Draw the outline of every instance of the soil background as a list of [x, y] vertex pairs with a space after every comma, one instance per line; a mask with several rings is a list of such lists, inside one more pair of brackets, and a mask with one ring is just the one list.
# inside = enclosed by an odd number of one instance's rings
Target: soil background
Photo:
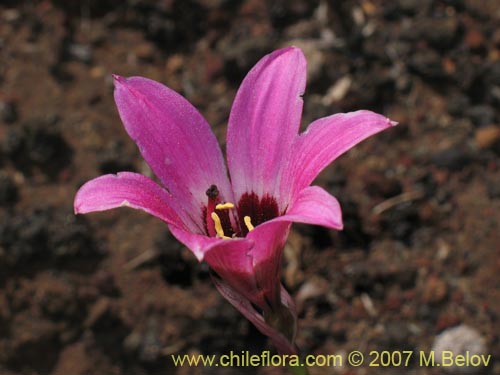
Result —
[[[141, 212], [123, 209], [81, 217], [73, 215], [73, 198], [78, 187], [91, 178], [124, 170], [152, 174], [124, 130], [114, 106], [111, 73], [145, 76], [160, 81], [182, 94], [205, 115], [223, 145], [231, 102], [244, 75], [262, 56], [288, 44], [301, 47], [309, 60], [303, 126], [324, 115], [360, 109], [374, 109], [401, 124], [368, 140], [334, 162], [315, 182], [337, 196], [343, 207], [345, 229], [341, 233], [314, 226], [293, 225], [283, 260], [283, 281], [299, 307], [298, 345], [304, 354], [344, 354], [350, 351], [397, 350], [429, 351], [443, 332], [454, 327], [468, 327], [478, 334], [452, 340], [463, 349], [480, 345], [493, 357], [488, 368], [457, 368], [449, 373], [500, 374], [500, 3], [496, 0], [360, 0], [356, 1], [296, 0], [166, 0], [0, 1], [0, 374], [75, 375], [285, 373], [283, 369], [174, 368], [170, 354], [223, 354], [229, 352], [273, 350], [265, 338], [222, 298], [211, 283], [207, 267], [174, 239], [162, 222]], [[335, 367], [310, 369], [312, 374], [442, 374], [443, 368], [420, 367], [416, 355], [406, 368]]]

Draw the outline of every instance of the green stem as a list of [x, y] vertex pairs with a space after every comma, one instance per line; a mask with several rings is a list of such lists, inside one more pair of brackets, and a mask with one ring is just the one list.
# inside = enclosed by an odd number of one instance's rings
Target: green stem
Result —
[[305, 365], [303, 366], [288, 366], [292, 375], [309, 375], [309, 372], [306, 366]]

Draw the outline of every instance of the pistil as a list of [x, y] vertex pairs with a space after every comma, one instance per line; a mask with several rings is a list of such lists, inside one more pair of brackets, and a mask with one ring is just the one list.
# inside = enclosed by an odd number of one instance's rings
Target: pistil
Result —
[[[208, 198], [207, 210], [206, 211], [206, 222], [208, 234], [211, 237], [215, 237], [217, 233], [212, 215], [216, 208], [218, 200], [219, 193], [218, 189], [216, 185], [212, 185], [206, 190], [206, 194]], [[220, 224], [220, 218], [219, 221]]]

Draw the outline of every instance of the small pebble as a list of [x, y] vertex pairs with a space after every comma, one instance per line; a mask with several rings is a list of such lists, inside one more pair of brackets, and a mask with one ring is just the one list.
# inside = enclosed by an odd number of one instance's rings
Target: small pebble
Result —
[[17, 108], [16, 107], [15, 103], [8, 101], [0, 101], [0, 116], [1, 120], [8, 124], [14, 123], [18, 118]]
[[482, 149], [486, 149], [490, 147], [500, 140], [500, 126], [494, 125], [482, 127], [475, 132], [475, 140], [478, 147]]
[[477, 105], [469, 108], [465, 113], [468, 118], [473, 122], [475, 126], [485, 126], [489, 125], [493, 123], [495, 118], [495, 111], [493, 107], [486, 105]]
[[488, 195], [491, 199], [495, 199], [500, 198], [500, 175], [496, 175], [498, 176], [493, 176], [490, 178], [486, 180]]
[[466, 165], [472, 162], [472, 157], [468, 151], [459, 145], [454, 145], [449, 148], [439, 151], [432, 156], [431, 159], [432, 163], [440, 168], [444, 168], [453, 171], [459, 171], [463, 169]]
[[441, 279], [435, 276], [430, 276], [425, 284], [423, 292], [422, 299], [424, 303], [438, 303], [443, 301], [447, 295], [448, 292], [448, 288], [445, 282]]
[[477, 49], [481, 48], [484, 44], [484, 37], [482, 33], [478, 30], [476, 29], [472, 29], [467, 32], [465, 36], [464, 41], [467, 46], [472, 49]]
[[91, 308], [87, 317], [83, 325], [88, 328], [94, 328], [111, 316], [111, 306], [110, 301], [107, 297], [103, 297], [97, 301]]
[[92, 53], [91, 48], [85, 45], [79, 44], [71, 44], [68, 49], [69, 54], [75, 59], [85, 64], [89, 64], [92, 60]]
[[409, 67], [416, 73], [427, 79], [439, 79], [444, 78], [446, 74], [443, 67], [441, 57], [438, 53], [432, 50], [427, 49], [423, 50], [416, 51], [410, 59], [409, 63]]
[[415, 32], [428, 42], [438, 47], [448, 48], [453, 41], [459, 28], [459, 24], [457, 18], [453, 17], [448, 17], [446, 18], [424, 19], [415, 25]]
[[145, 61], [151, 61], [154, 57], [154, 55], [155, 49], [153, 45], [149, 43], [142, 43], [137, 46], [134, 50], [135, 53], [138, 58]]
[[12, 205], [16, 202], [18, 197], [18, 193], [17, 188], [14, 182], [9, 175], [2, 171], [0, 171], [0, 206], [8, 205]]
[[[474, 355], [483, 356], [487, 361], [488, 355], [485, 340], [483, 336], [475, 329], [463, 324], [459, 326], [445, 330], [435, 338], [432, 349], [435, 355], [436, 363], [442, 364], [449, 363], [449, 359], [444, 362], [442, 357], [443, 353], [448, 351], [452, 353], [454, 358], [460, 355], [472, 357]], [[471, 364], [468, 366], [461, 366], [457, 363], [450, 366], [443, 366], [444, 370], [450, 373], [457, 374], [473, 374], [484, 373], [484, 366], [475, 366]], [[491, 356], [490, 361], [491, 364]]]

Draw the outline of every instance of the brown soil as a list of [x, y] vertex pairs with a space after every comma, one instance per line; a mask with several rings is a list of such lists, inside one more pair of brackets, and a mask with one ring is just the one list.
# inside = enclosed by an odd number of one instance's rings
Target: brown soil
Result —
[[[188, 250], [174, 240], [163, 223], [145, 214], [126, 209], [75, 218], [71, 202], [80, 184], [101, 174], [127, 170], [150, 173], [133, 142], [126, 135], [113, 103], [111, 73], [146, 76], [162, 82], [185, 96], [202, 111], [223, 143], [228, 114], [236, 89], [249, 68], [261, 57], [276, 48], [292, 44], [302, 47], [310, 64], [303, 125], [328, 114], [370, 108], [400, 122], [399, 126], [370, 139], [336, 161], [315, 181], [341, 200], [346, 228], [341, 233], [306, 225], [294, 225], [284, 254], [283, 281], [298, 304], [300, 322], [297, 343], [304, 353], [340, 353], [352, 350], [429, 350], [439, 332], [464, 323], [483, 335], [493, 363], [480, 374], [500, 374], [500, 51], [499, 6], [495, 0], [425, 1], [410, 0], [280, 1], [247, 0], [3, 1], [0, 6], [0, 374], [67, 375], [102, 374], [191, 374], [234, 373], [230, 369], [174, 368], [170, 353], [219, 353], [247, 350], [257, 353], [271, 348], [266, 339], [224, 300], [211, 284], [206, 265], [198, 263]], [[413, 360], [407, 368], [315, 368], [312, 373], [369, 374], [440, 374], [440, 368], [422, 368]], [[275, 369], [247, 369], [247, 373], [281, 373]]]

